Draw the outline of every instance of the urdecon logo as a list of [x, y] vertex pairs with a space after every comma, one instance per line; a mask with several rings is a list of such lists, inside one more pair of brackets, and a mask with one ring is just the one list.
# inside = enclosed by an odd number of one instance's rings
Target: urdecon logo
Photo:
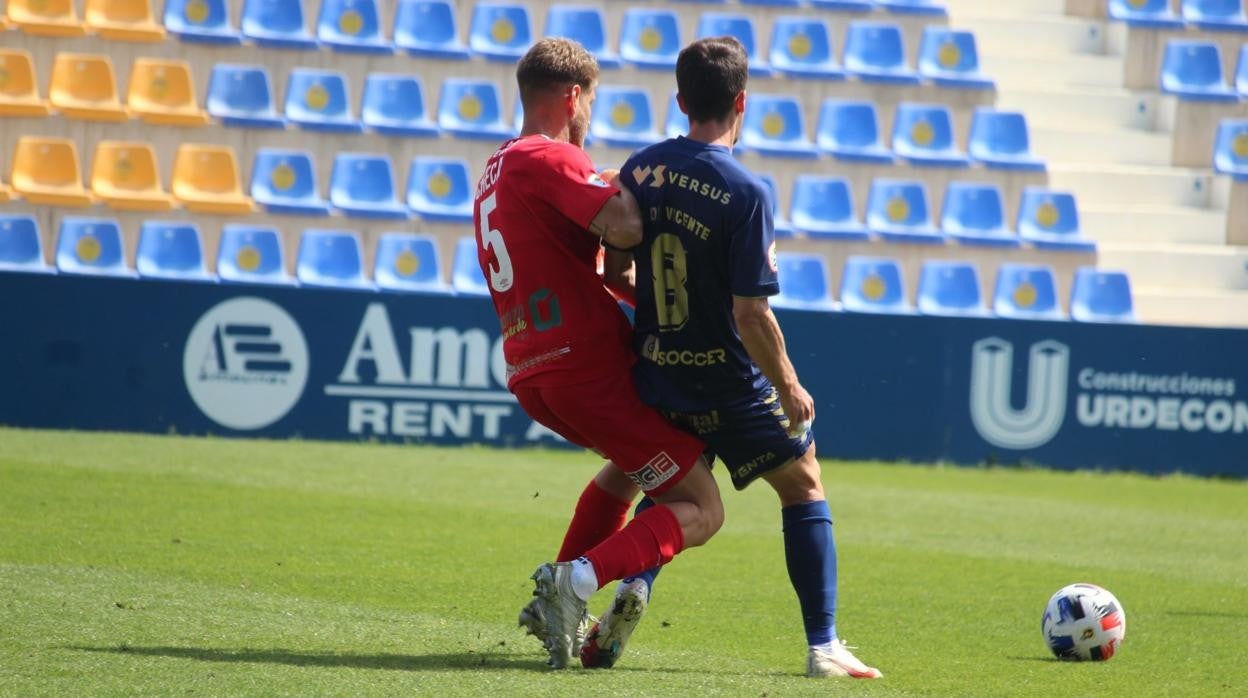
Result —
[[204, 414], [222, 426], [240, 430], [253, 430], [268, 426], [285, 416], [301, 398], [307, 379], [309, 363], [306, 341], [295, 320], [278, 305], [260, 298], [243, 297], [224, 301], [205, 313], [190, 332], [184, 350], [184, 378], [192, 399]]
[[998, 447], [1019, 450], [1038, 447], [1047, 443], [1058, 433], [1065, 419], [1069, 373], [1069, 350], [1067, 346], [1052, 339], [1033, 344], [1030, 350], [1025, 405], [1016, 409], [1011, 402], [1011, 388], [1014, 357], [1013, 343], [992, 336], [973, 344], [970, 398], [971, 419], [979, 434], [988, 442]]

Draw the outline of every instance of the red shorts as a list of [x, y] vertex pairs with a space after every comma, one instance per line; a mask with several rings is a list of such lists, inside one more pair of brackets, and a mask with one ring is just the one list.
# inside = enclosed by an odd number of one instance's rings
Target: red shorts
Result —
[[681, 480], [697, 463], [705, 448], [701, 441], [669, 423], [654, 409], [643, 404], [637, 395], [628, 366], [623, 366], [588, 382], [563, 386], [526, 386], [524, 380], [511, 387], [522, 407], [529, 416], [573, 443], [597, 451], [607, 457], [644, 491], [652, 496], [660, 495]]

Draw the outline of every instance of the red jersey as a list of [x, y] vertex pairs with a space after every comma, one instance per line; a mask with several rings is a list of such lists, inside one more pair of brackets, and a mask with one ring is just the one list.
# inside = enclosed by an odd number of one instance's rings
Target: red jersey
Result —
[[600, 238], [587, 230], [592, 220], [618, 189], [599, 178], [588, 155], [578, 146], [535, 135], [507, 141], [491, 156], [476, 189], [474, 219], [479, 260], [501, 324], [510, 387], [523, 380], [528, 385], [572, 385], [600, 375], [603, 366], [630, 366], [634, 360], [631, 348], [631, 326], [596, 270]]

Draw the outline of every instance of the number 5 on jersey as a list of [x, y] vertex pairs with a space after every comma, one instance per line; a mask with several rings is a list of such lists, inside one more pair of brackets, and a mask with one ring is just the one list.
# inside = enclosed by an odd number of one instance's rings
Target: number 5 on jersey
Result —
[[514, 274], [510, 256], [507, 250], [503, 236], [502, 231], [490, 227], [488, 217], [497, 208], [496, 193], [491, 193], [487, 198], [481, 201], [479, 211], [479, 228], [478, 232], [483, 246], [487, 251], [493, 251], [497, 262], [497, 270], [492, 264], [489, 268], [489, 283], [494, 290], [501, 293], [510, 289], [514, 282]]

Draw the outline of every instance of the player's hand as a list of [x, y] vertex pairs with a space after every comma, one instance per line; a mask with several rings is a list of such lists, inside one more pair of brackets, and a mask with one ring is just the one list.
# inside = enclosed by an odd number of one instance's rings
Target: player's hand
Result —
[[620, 170], [612, 168], [605, 168], [598, 174], [602, 179], [609, 184], [614, 185], [620, 174]]
[[791, 436], [799, 436], [809, 429], [815, 417], [814, 402], [812, 396], [799, 384], [795, 384], [791, 389], [780, 392], [781, 407], [791, 423], [788, 431]]

